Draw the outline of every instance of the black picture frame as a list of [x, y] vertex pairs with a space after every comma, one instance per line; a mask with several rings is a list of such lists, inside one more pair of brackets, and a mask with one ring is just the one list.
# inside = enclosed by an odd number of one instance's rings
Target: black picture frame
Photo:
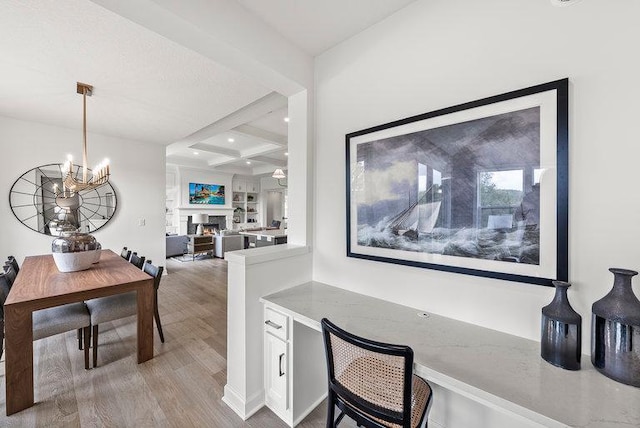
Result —
[[568, 281], [568, 79], [562, 79], [433, 111], [346, 134], [346, 253], [348, 257], [533, 284], [551, 286], [553, 280]]

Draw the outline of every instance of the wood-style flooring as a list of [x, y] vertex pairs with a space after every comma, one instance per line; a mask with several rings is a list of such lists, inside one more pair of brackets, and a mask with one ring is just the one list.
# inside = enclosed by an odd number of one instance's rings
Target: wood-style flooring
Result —
[[[35, 406], [11, 416], [6, 416], [4, 357], [0, 365], [0, 427], [172, 427], [287, 427], [284, 423], [265, 407], [245, 422], [221, 401], [226, 378], [227, 265], [223, 259], [213, 259], [179, 262], [169, 259], [165, 262], [169, 273], [162, 278], [159, 293], [159, 309], [166, 342], [161, 344], [154, 325], [154, 359], [143, 364], [136, 364], [136, 323], [134, 317], [101, 325], [97, 368], [86, 371], [83, 365], [83, 352], [78, 350], [75, 331], [34, 342], [34, 362]], [[302, 428], [324, 428], [326, 407], [323, 403], [298, 426]], [[345, 419], [340, 427], [355, 426]]]

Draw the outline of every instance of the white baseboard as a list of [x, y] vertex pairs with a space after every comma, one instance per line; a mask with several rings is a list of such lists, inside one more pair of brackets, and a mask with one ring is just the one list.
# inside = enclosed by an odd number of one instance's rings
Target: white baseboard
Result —
[[242, 420], [246, 420], [249, 418], [264, 406], [264, 398], [262, 393], [258, 393], [245, 402], [243, 398], [237, 393], [227, 384], [224, 388], [224, 394], [221, 400], [236, 413]]

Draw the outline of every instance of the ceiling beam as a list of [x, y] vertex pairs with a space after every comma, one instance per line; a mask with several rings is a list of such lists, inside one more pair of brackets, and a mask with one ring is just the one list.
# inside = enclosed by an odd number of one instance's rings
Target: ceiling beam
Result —
[[228, 159], [219, 160], [215, 159], [213, 160], [209, 160], [207, 163], [209, 166], [214, 167], [230, 164], [237, 163], [237, 162], [243, 160], [240, 158], [226, 158]]
[[288, 143], [288, 140], [286, 136], [275, 133], [262, 129], [249, 125], [244, 124], [236, 127], [232, 131], [246, 136], [251, 137], [262, 140], [266, 142], [286, 147]]
[[212, 153], [220, 154], [236, 158], [241, 158], [242, 156], [240, 151], [211, 145], [202, 143], [198, 143], [191, 146], [190, 148], [196, 150]]
[[271, 153], [282, 153], [284, 148], [280, 147], [273, 148], [255, 147], [251, 147], [241, 151], [242, 158], [253, 158], [257, 156], [267, 155]]
[[265, 156], [254, 156], [250, 159], [257, 161], [265, 163], [276, 166], [282, 168], [286, 168], [287, 166], [287, 162], [286, 160], [282, 160], [270, 158]]
[[168, 165], [185, 166], [202, 169], [208, 169], [208, 164], [206, 160], [202, 159], [195, 159], [179, 156], [172, 156], [166, 158], [166, 164]]
[[185, 149], [191, 148], [195, 144], [221, 133], [229, 131], [241, 125], [258, 119], [276, 110], [286, 107], [288, 102], [287, 98], [275, 92], [269, 94], [228, 115], [217, 121], [212, 123], [193, 133], [179, 141], [169, 145], [166, 150], [166, 155], [173, 155]]

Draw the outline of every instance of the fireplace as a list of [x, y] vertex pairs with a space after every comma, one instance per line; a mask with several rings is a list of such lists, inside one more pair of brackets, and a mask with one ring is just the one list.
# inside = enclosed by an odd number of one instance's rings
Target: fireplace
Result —
[[[203, 229], [205, 234], [212, 234], [216, 231], [222, 230], [226, 229], [226, 216], [210, 215], [208, 217], [208, 222], [203, 224]], [[192, 217], [190, 214], [187, 218], [187, 234], [191, 235], [196, 233], [197, 224], [192, 224]]]
[[208, 216], [207, 227], [211, 229], [217, 225], [218, 230], [228, 229], [233, 227], [233, 207], [220, 207], [212, 208], [211, 207], [176, 207], [174, 210], [174, 225], [179, 227], [177, 233], [180, 235], [195, 234], [197, 224], [192, 224], [192, 215], [197, 214], [205, 214]]

